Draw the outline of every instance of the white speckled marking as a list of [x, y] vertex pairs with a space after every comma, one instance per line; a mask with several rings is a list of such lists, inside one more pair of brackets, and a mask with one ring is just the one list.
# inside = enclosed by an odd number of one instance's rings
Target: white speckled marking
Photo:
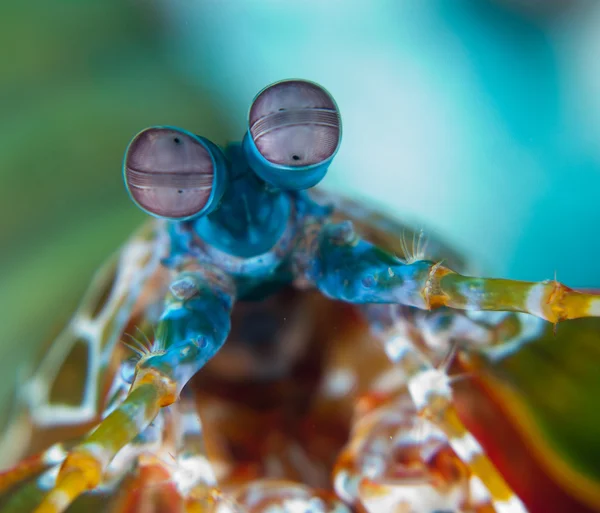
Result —
[[600, 298], [595, 298], [590, 300], [589, 305], [587, 312], [588, 316], [600, 316]]
[[450, 445], [457, 454], [461, 460], [467, 463], [473, 460], [474, 457], [480, 454], [483, 454], [483, 450], [474, 437], [470, 433], [466, 433], [460, 438], [454, 438], [449, 440]]
[[413, 350], [412, 342], [406, 337], [399, 334], [397, 334], [385, 340], [384, 348], [387, 355], [389, 359], [393, 362], [398, 362], [404, 357], [406, 353]]
[[86, 452], [95, 459], [99, 463], [103, 469], [107, 467], [111, 459], [109, 451], [99, 443], [85, 443], [80, 446], [79, 449]]
[[189, 493], [192, 488], [200, 483], [211, 486], [216, 484], [216, 477], [210, 464], [206, 458], [202, 456], [179, 457], [177, 461], [177, 466], [173, 474], [173, 478], [180, 493], [185, 496]]
[[505, 501], [494, 501], [493, 504], [497, 513], [528, 513], [528, 511], [524, 504], [517, 497], [513, 495], [509, 500]]
[[429, 405], [430, 395], [446, 397], [450, 402], [452, 399], [452, 391], [450, 385], [450, 378], [445, 372], [438, 369], [428, 369], [420, 372], [408, 381], [408, 388], [414, 403], [418, 410], [423, 410]]
[[477, 506], [490, 503], [491, 501], [491, 497], [489, 491], [479, 477], [472, 475], [469, 481], [471, 498], [475, 505]]
[[336, 493], [339, 498], [348, 503], [354, 503], [358, 496], [358, 487], [361, 477], [357, 475], [352, 475], [345, 470], [343, 471], [339, 471], [335, 474], [333, 486]]
[[53, 491], [50, 497], [50, 501], [55, 507], [59, 511], [64, 511], [69, 505], [71, 501], [69, 495], [65, 492], [61, 490], [56, 490], [58, 491]]
[[46, 450], [43, 457], [43, 463], [50, 465], [56, 464], [62, 462], [65, 458], [67, 454], [63, 447], [59, 444], [55, 444]]
[[326, 397], [337, 398], [342, 397], [348, 394], [356, 384], [356, 377], [354, 372], [349, 369], [338, 369], [329, 374], [328, 377], [323, 386], [323, 392]]
[[527, 297], [526, 304], [526, 308], [529, 313], [539, 316], [544, 317], [544, 313], [542, 309], [542, 305], [545, 299], [545, 288], [547, 287], [547, 283], [542, 282], [534, 285], [531, 289]]
[[37, 480], [37, 484], [40, 489], [45, 490], [49, 490], [53, 488], [56, 482], [60, 468], [59, 463], [47, 471], [42, 474]]
[[464, 499], [462, 489], [455, 487], [447, 491], [447, 493], [442, 493], [429, 483], [407, 482], [394, 485], [379, 485], [373, 495], [369, 496], [367, 488], [366, 493], [361, 490], [361, 501], [368, 513], [377, 513], [398, 511], [421, 512], [444, 511], [459, 511], [461, 503]]

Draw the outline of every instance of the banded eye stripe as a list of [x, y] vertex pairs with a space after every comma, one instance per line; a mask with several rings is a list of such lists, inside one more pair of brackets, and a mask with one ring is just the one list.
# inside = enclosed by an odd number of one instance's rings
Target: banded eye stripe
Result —
[[338, 113], [335, 109], [323, 108], [311, 108], [309, 109], [292, 109], [275, 112], [264, 116], [257, 120], [250, 128], [250, 133], [255, 141], [272, 131], [281, 128], [299, 125], [314, 125], [328, 127], [337, 130], [340, 128], [340, 118]]
[[143, 171], [133, 169], [128, 167], [126, 170], [127, 180], [130, 187], [135, 187], [141, 189], [163, 188], [184, 189], [196, 189], [205, 190], [213, 188], [214, 173], [183, 172]]

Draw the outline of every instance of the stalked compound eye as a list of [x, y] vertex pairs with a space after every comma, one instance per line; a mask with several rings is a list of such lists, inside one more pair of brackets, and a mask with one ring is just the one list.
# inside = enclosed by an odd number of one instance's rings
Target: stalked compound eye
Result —
[[152, 127], [141, 132], [133, 138], [126, 151], [124, 163], [124, 175], [126, 186], [134, 202], [144, 210], [154, 216], [175, 220], [186, 220], [208, 213], [215, 208], [222, 196], [227, 172], [225, 160], [219, 148], [206, 139], [194, 135], [182, 129], [173, 127]]
[[291, 189], [303, 189], [313, 186], [323, 178], [331, 161], [338, 149], [341, 138], [341, 121], [337, 107], [331, 95], [320, 86], [311, 82], [299, 80], [289, 80], [272, 84], [257, 95], [250, 109], [248, 132], [244, 141], [244, 148], [249, 162], [254, 171], [265, 180], [279, 187]]

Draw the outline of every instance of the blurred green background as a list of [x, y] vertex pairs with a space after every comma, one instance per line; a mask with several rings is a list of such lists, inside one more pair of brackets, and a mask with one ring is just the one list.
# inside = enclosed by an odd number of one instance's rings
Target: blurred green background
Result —
[[600, 287], [598, 227], [600, 223], [600, 3], [591, 1], [506, 1], [286, 0], [154, 0], [54, 1], [33, 0], [26, 3], [4, 2], [0, 10], [0, 316], [2, 331], [0, 343], [1, 402], [10, 391], [18, 363], [30, 357], [35, 347], [67, 318], [94, 270], [144, 217], [129, 201], [121, 183], [120, 166], [125, 145], [137, 130], [152, 124], [178, 124], [220, 143], [243, 136], [248, 105], [256, 92], [272, 81], [292, 77], [310, 78], [327, 87], [338, 101], [344, 121], [344, 143], [323, 185], [373, 203], [452, 243], [473, 260], [476, 271], [522, 279], [558, 278], [571, 286]]

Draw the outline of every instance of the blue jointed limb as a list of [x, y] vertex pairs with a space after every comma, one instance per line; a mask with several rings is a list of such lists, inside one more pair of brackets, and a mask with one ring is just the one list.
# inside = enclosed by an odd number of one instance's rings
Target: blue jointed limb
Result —
[[116, 453], [143, 431], [154, 419], [161, 408], [175, 402], [188, 380], [205, 365], [223, 344], [230, 330], [230, 315], [234, 300], [235, 291], [232, 282], [220, 272], [194, 266], [193, 270], [188, 269], [181, 272], [171, 284], [165, 307], [157, 328], [156, 339], [150, 348], [132, 346], [140, 357], [131, 389], [125, 401], [119, 406], [80, 444], [71, 451], [62, 465], [54, 487], [36, 510], [37, 513], [54, 513], [63, 510], [82, 493], [97, 486], [108, 465]]
[[399, 292], [401, 286], [410, 287], [410, 283], [417, 283], [419, 279], [428, 273], [428, 262], [419, 262], [417, 266], [404, 265], [400, 260], [379, 248], [359, 238], [349, 221], [337, 224], [325, 224], [316, 236], [316, 244], [309, 245], [311, 253], [303, 259], [308, 263], [308, 267], [302, 270], [303, 277], [309, 280], [324, 294], [331, 298], [357, 304], [372, 303], [400, 303], [412, 306], [419, 306], [417, 297], [411, 302], [408, 292], [404, 293], [405, 301], [400, 301]]
[[209, 267], [202, 268], [195, 266], [197, 270], [188, 270], [181, 272], [171, 284], [164, 310], [157, 328], [155, 346], [149, 354], [141, 358], [136, 370], [140, 375], [147, 371], [158, 372], [164, 378], [174, 383], [177, 397], [189, 379], [201, 369], [221, 348], [230, 331], [230, 317], [235, 295], [234, 283], [225, 275], [216, 269], [211, 271]]
[[584, 317], [600, 316], [600, 295], [576, 292], [556, 281], [532, 282], [463, 276], [440, 263], [425, 260], [403, 261], [378, 247], [363, 240], [356, 234], [350, 222], [331, 224], [324, 222], [321, 228], [311, 235], [312, 243], [304, 244], [306, 254], [296, 254], [300, 276], [312, 283], [327, 296], [355, 304], [374, 303], [385, 303], [405, 305], [427, 310], [445, 306], [461, 310], [496, 311], [511, 311], [528, 313], [554, 323], [569, 319]]

